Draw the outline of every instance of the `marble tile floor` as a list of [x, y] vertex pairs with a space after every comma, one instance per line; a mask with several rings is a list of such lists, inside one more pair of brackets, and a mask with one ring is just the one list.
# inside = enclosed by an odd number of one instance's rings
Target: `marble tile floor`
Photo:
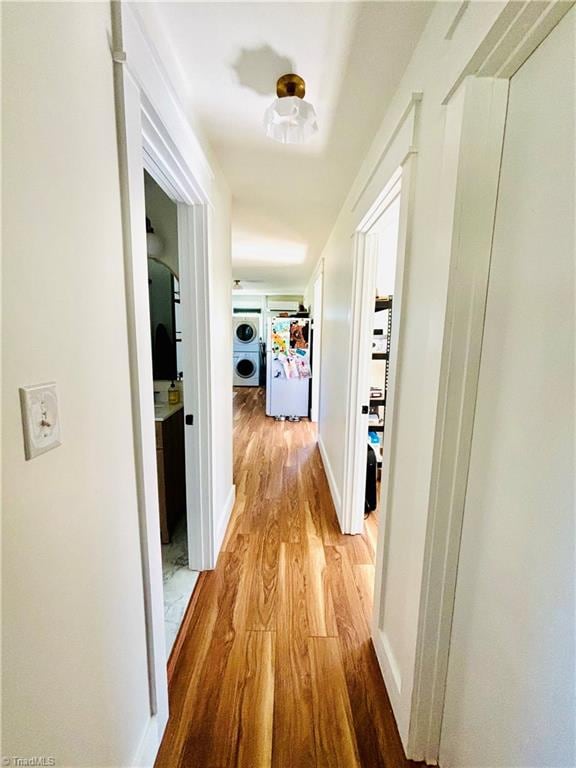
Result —
[[186, 531], [186, 521], [184, 517], [176, 524], [171, 543], [162, 546], [163, 585], [164, 599], [166, 650], [167, 656], [169, 656], [193, 590], [200, 573], [188, 569], [188, 561]]

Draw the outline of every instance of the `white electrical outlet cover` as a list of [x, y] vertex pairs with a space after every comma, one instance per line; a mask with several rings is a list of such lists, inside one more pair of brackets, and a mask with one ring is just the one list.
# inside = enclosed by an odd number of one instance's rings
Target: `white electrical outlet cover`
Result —
[[61, 445], [61, 431], [56, 386], [54, 382], [19, 388], [23, 424], [25, 455], [27, 461], [56, 447]]

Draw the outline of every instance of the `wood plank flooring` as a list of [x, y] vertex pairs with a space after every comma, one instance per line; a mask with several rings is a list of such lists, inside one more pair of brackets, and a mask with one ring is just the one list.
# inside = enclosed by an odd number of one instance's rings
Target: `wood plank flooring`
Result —
[[256, 388], [238, 388], [235, 398], [234, 475], [238, 495], [217, 568], [203, 577], [170, 686], [170, 719], [156, 763], [157, 768], [394, 768], [417, 765], [405, 759], [370, 638], [369, 626], [374, 575], [375, 523], [370, 520], [365, 536], [340, 535], [312, 423], [277, 422], [264, 416], [264, 391]]

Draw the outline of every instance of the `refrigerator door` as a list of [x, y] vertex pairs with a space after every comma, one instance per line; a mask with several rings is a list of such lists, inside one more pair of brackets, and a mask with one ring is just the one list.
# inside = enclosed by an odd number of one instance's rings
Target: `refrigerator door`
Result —
[[292, 416], [307, 417], [309, 409], [309, 390], [310, 368], [309, 335], [310, 324], [309, 319], [299, 318], [272, 318], [270, 323], [269, 344], [267, 358], [267, 375], [266, 414], [272, 416]]
[[271, 359], [272, 355], [268, 355], [268, 384], [266, 396], [267, 407], [265, 412], [270, 416], [295, 416], [308, 417], [309, 385], [308, 379], [288, 379], [283, 375], [282, 364], [277, 360]]

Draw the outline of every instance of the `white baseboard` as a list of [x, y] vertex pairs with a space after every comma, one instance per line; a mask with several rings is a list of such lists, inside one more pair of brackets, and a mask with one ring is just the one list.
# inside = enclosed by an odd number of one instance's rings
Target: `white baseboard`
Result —
[[403, 700], [402, 695], [403, 683], [399, 665], [384, 631], [380, 627], [372, 630], [372, 641], [389, 698], [392, 710], [403, 746], [405, 753], [408, 747], [408, 734], [410, 719], [410, 711], [405, 711], [406, 704]]
[[337, 486], [331, 464], [325, 447], [321, 435], [318, 433], [318, 444], [329, 486], [336, 513], [341, 525], [341, 517], [342, 505], [341, 496]]
[[136, 768], [153, 768], [160, 747], [162, 735], [159, 732], [159, 722], [157, 716], [149, 717], [139, 746], [132, 764]]
[[229, 492], [217, 529], [215, 532], [215, 545], [214, 549], [215, 553], [215, 559], [216, 561], [220, 551], [235, 502], [235, 485], [232, 485]]

